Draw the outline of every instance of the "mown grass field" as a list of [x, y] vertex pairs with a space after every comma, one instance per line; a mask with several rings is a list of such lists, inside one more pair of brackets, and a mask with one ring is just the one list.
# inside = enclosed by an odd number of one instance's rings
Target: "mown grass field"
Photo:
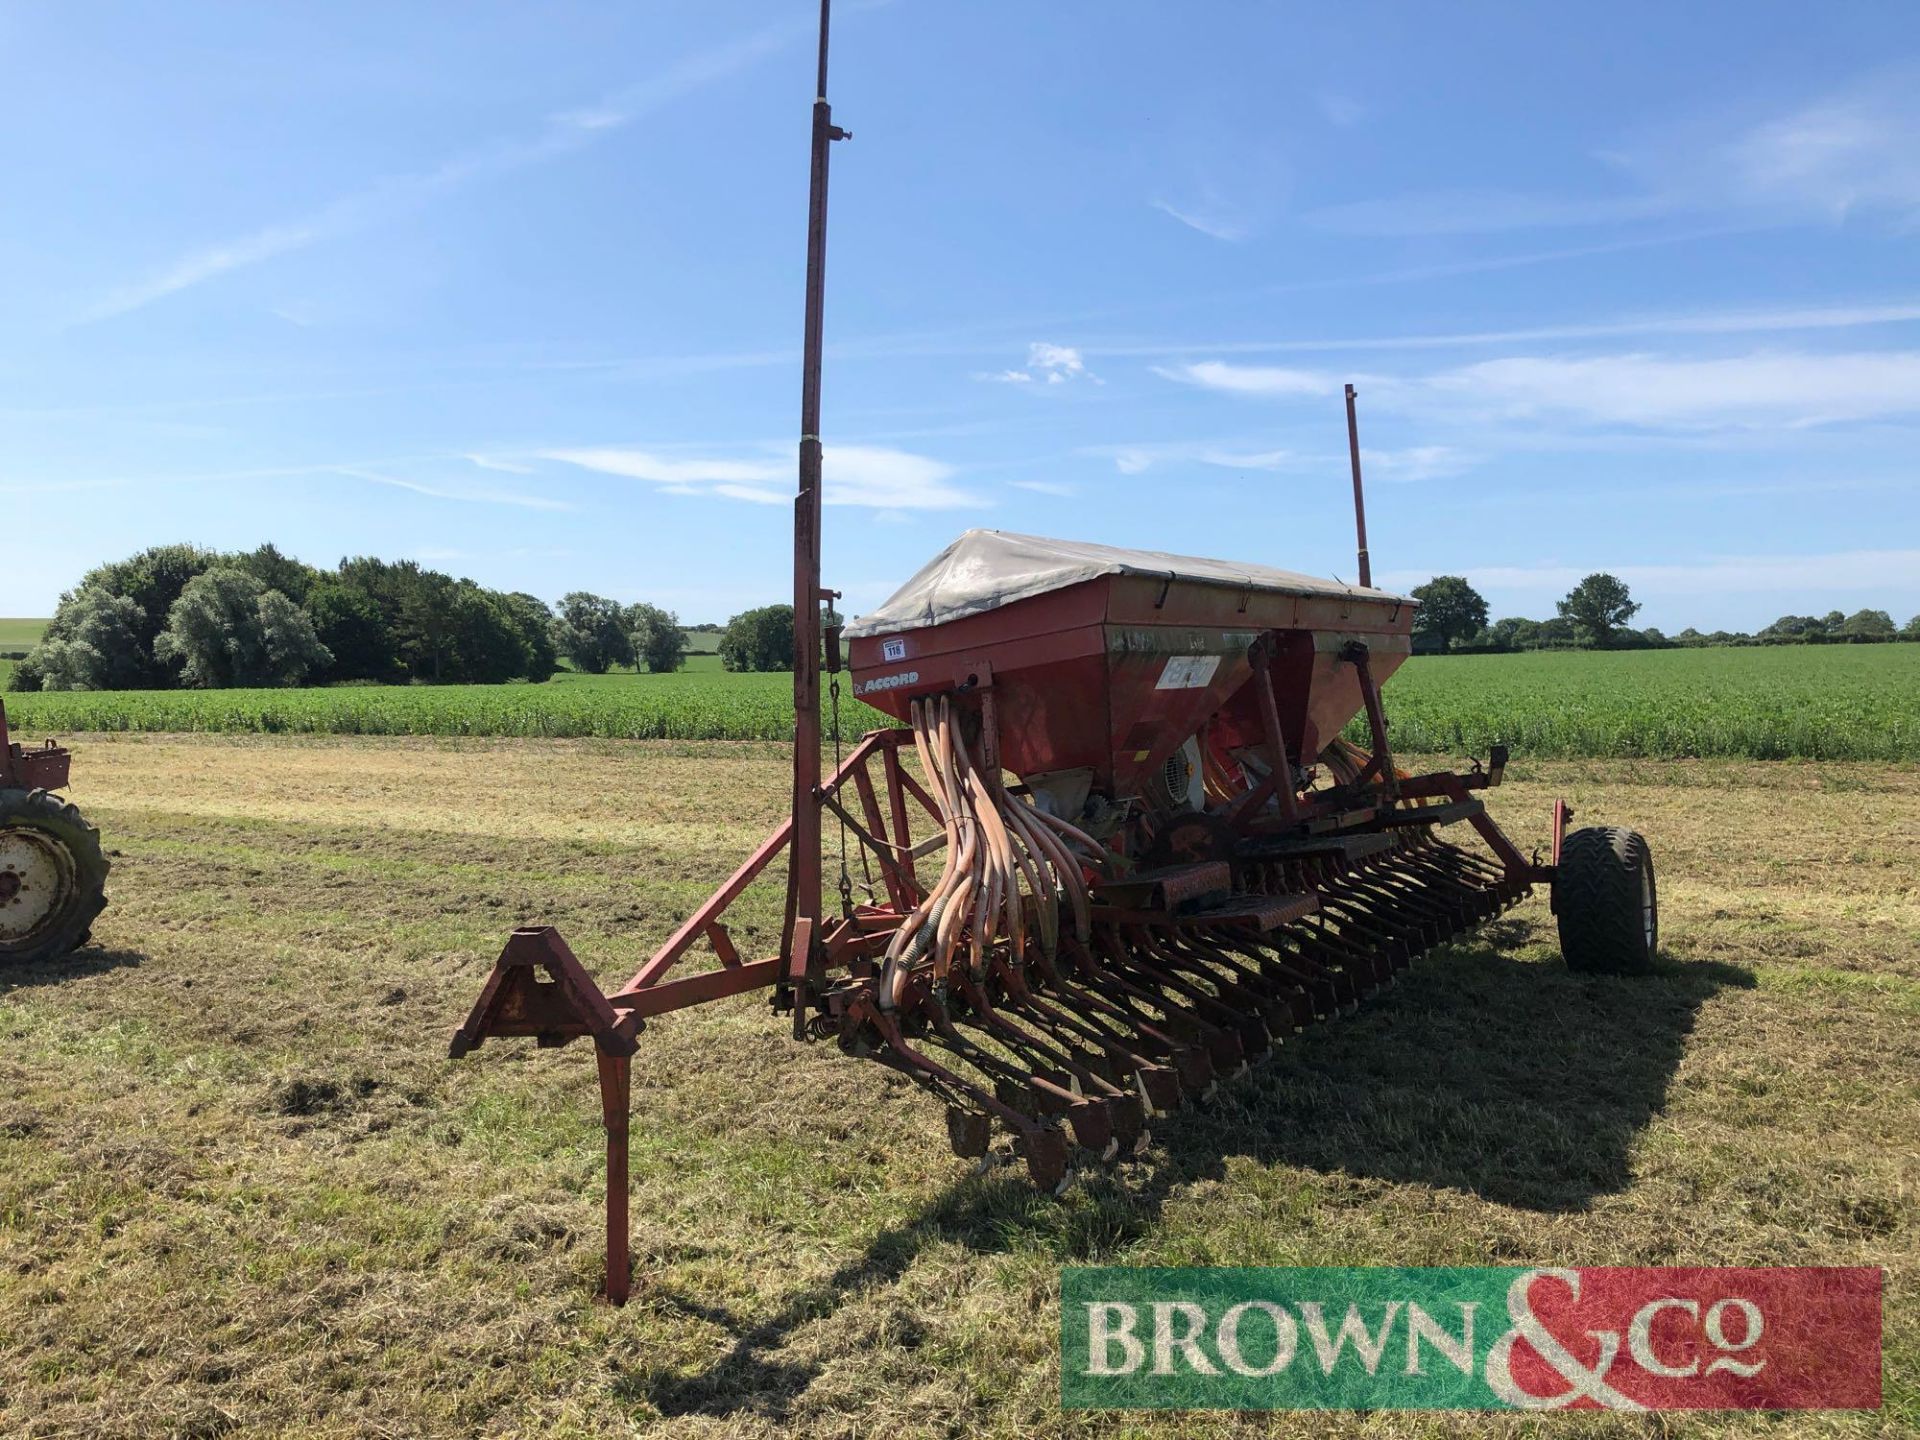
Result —
[[[751, 997], [660, 1020], [645, 1033], [635, 1063], [635, 1300], [619, 1312], [597, 1302], [602, 1152], [589, 1056], [500, 1041], [455, 1064], [443, 1049], [513, 923], [551, 920], [603, 980], [621, 979], [784, 813], [788, 755], [777, 744], [113, 735], [82, 737], [74, 789], [116, 854], [99, 949], [0, 983], [0, 1435], [961, 1436], [1913, 1435], [1920, 1423], [1920, 936], [1920, 766], [1848, 763], [1518, 762], [1489, 803], [1523, 846], [1544, 842], [1551, 798], [1564, 793], [1585, 820], [1636, 822], [1656, 846], [1668, 963], [1647, 979], [1574, 978], [1557, 961], [1545, 902], [1533, 900], [1477, 939], [1439, 952], [1357, 1014], [1299, 1037], [1207, 1105], [1161, 1125], [1146, 1163], [1046, 1200], [1006, 1170], [976, 1177], [948, 1153], [939, 1106], [830, 1046], [801, 1046]], [[1886, 1409], [1878, 1414], [1508, 1420], [1440, 1415], [1086, 1416], [1056, 1409], [1057, 1271], [1076, 1264], [1861, 1264], [1887, 1267]], [[778, 896], [750, 893], [735, 938], [756, 953], [774, 942]]]
[[[1920, 760], [1920, 644], [1610, 652], [1566, 652], [1410, 659], [1384, 688], [1397, 747], [1454, 754], [1483, 753], [1498, 741], [1529, 757], [1782, 758]], [[564, 671], [545, 685], [10, 695], [16, 725], [36, 729], [699, 739], [779, 739], [791, 736], [790, 676], [727, 674], [713, 656], [698, 656], [679, 674], [586, 676]], [[851, 735], [888, 721], [850, 696], [842, 702], [843, 729]]]

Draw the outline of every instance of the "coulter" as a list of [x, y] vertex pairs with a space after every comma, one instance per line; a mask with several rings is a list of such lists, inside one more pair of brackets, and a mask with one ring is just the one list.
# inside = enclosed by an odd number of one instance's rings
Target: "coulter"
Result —
[[[827, 19], [823, 2], [813, 138], [799, 477], [794, 519], [795, 741], [791, 814], [625, 984], [605, 992], [551, 926], [514, 930], [451, 1048], [457, 1058], [495, 1035], [593, 1043], [607, 1139], [607, 1295], [627, 1296], [629, 1061], [650, 1019], [695, 1005], [763, 991], [800, 1041], [824, 1042], [905, 1075], [942, 1104], [955, 1153], [982, 1162], [1009, 1144], [1037, 1185], [1058, 1191], [1081, 1165], [1124, 1163], [1148, 1147], [1150, 1124], [1212, 1093], [1307, 1027], [1349, 1012], [1426, 954], [1550, 885], [1567, 963], [1581, 971], [1636, 972], [1652, 965], [1658, 940], [1652, 862], [1644, 838], [1624, 829], [1565, 830], [1571, 811], [1556, 804], [1550, 860], [1524, 855], [1487, 813], [1481, 792], [1502, 782], [1505, 747], [1465, 770], [1410, 774], [1395, 764], [1380, 688], [1409, 654], [1416, 601], [1371, 587], [1353, 390], [1346, 399], [1359, 551], [1357, 586], [1269, 567], [981, 530], [964, 533], [880, 608], [843, 628], [821, 579], [820, 385], [828, 150], [840, 138], [826, 96]], [[773, 955], [742, 955], [726, 922], [731, 906], [784, 859], [783, 939]], [[899, 722], [844, 747], [837, 719], [845, 674], [855, 695]], [[820, 682], [828, 675], [831, 723], [823, 735]], [[1364, 745], [1342, 737], [1363, 716]]]

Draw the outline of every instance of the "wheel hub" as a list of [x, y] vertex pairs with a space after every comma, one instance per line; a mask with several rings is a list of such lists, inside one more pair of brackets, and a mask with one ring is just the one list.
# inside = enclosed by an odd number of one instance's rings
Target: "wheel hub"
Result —
[[61, 912], [73, 888], [73, 864], [63, 845], [53, 838], [25, 828], [0, 829], [0, 948], [25, 944]]

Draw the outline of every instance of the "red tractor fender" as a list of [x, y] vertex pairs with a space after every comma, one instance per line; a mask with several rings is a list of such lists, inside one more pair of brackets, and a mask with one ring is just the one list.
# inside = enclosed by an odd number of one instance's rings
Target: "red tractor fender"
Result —
[[0, 700], [0, 788], [39, 789], [55, 790], [68, 785], [70, 774], [70, 752], [49, 739], [40, 747], [30, 749], [11, 740], [4, 703]]

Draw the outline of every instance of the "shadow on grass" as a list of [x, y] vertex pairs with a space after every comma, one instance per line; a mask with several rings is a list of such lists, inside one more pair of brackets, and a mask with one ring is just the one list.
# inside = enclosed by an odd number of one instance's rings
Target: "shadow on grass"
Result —
[[1700, 1007], [1723, 987], [1752, 988], [1751, 972], [1715, 962], [1663, 964], [1644, 977], [1578, 976], [1555, 964], [1517, 962], [1512, 956], [1525, 928], [1504, 921], [1432, 956], [1357, 1013], [1293, 1038], [1213, 1098], [1157, 1123], [1158, 1152], [1145, 1164], [1090, 1176], [1066, 1203], [1036, 1193], [1017, 1167], [958, 1183], [931, 1201], [917, 1216], [878, 1235], [864, 1252], [763, 1319], [746, 1323], [723, 1306], [656, 1289], [656, 1300], [727, 1330], [735, 1339], [725, 1354], [698, 1374], [635, 1371], [616, 1383], [621, 1398], [648, 1401], [664, 1414], [786, 1416], [819, 1369], [778, 1354], [794, 1330], [895, 1279], [931, 1244], [959, 1244], [983, 1253], [1037, 1249], [1063, 1264], [1104, 1260], [1152, 1227], [1168, 1197], [1194, 1182], [1224, 1176], [1228, 1158], [1453, 1189], [1545, 1213], [1577, 1211], [1628, 1185], [1631, 1142], [1660, 1110]]
[[146, 962], [146, 956], [136, 951], [87, 948], [69, 954], [56, 960], [28, 962], [10, 962], [0, 958], [0, 995], [30, 987], [60, 984], [126, 967], [136, 967]]

